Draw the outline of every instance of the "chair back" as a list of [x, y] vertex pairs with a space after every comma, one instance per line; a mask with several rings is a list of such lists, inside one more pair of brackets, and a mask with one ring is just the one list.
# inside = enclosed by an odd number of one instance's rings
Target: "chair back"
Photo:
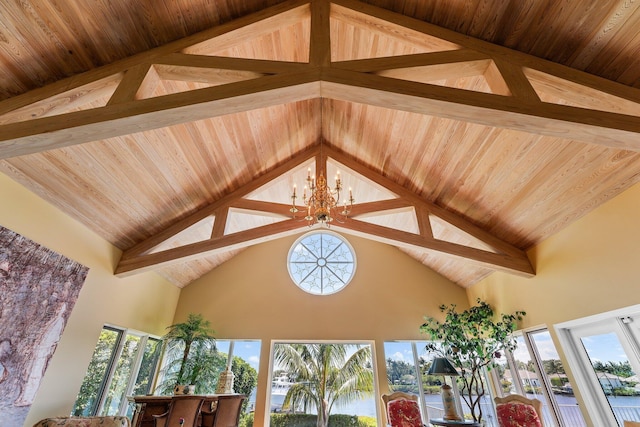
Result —
[[634, 421], [632, 421], [624, 420], [624, 427], [640, 427], [640, 422]]
[[542, 402], [537, 399], [532, 399], [516, 394], [503, 397], [496, 397], [495, 399], [497, 416], [500, 427], [543, 427], [542, 419]]
[[171, 400], [168, 411], [165, 416], [155, 416], [155, 427], [198, 427], [200, 412], [205, 398], [201, 396], [183, 395], [185, 396], [174, 396]]
[[216, 407], [213, 417], [213, 423], [207, 426], [203, 423], [203, 427], [235, 427], [238, 426], [240, 414], [243, 402], [246, 400], [246, 396], [228, 395], [220, 395], [217, 400]]
[[423, 427], [422, 419], [417, 395], [410, 394], [402, 392], [394, 392], [390, 394], [385, 394], [381, 396], [386, 412], [387, 420], [387, 424], [392, 427]]

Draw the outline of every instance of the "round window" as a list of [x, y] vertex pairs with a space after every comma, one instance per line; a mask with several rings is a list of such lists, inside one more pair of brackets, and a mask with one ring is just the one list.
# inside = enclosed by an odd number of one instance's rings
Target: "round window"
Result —
[[354, 250], [348, 242], [341, 236], [335, 233], [326, 231], [318, 231], [308, 233], [297, 239], [289, 251], [288, 260], [288, 271], [294, 283], [306, 292], [317, 295], [327, 295], [340, 291], [350, 282], [355, 272], [356, 263]]

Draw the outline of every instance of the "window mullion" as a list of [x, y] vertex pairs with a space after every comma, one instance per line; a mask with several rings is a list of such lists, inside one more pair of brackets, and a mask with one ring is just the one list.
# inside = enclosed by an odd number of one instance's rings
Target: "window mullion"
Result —
[[123, 398], [120, 403], [118, 411], [118, 415], [125, 415], [128, 404], [126, 397], [131, 395], [135, 386], [136, 381], [141, 364], [145, 353], [148, 336], [140, 336], [140, 339], [138, 343], [138, 347], [136, 351], [135, 359], [130, 369], [128, 382]]
[[97, 415], [101, 413], [106, 399], [111, 382], [121, 355], [126, 341], [126, 330], [118, 330], [118, 335], [116, 349], [111, 356], [108, 370], [99, 393], [99, 397], [98, 404], [95, 409], [94, 415]]
[[532, 341], [531, 333], [539, 332], [539, 330], [531, 330], [533, 331], [528, 331], [524, 334], [526, 347], [533, 359], [535, 366], [538, 371], [538, 376], [541, 381], [541, 384], [543, 392], [552, 416], [558, 426], [564, 427], [564, 421], [559, 415], [559, 409], [556, 401], [550, 394], [551, 386], [543, 365], [537, 348]]
[[419, 359], [416, 342], [411, 342], [412, 354], [413, 352], [414, 366], [417, 380], [418, 388], [418, 394], [420, 398], [420, 407], [422, 415], [422, 419], [423, 423], [428, 422], [427, 409], [425, 400], [424, 395], [424, 389], [422, 379], [422, 374], [419, 363]]
[[513, 353], [507, 351], [505, 355], [510, 372], [512, 372], [512, 379], [515, 383], [515, 387], [518, 394], [522, 395], [526, 395], [522, 383], [513, 354]]

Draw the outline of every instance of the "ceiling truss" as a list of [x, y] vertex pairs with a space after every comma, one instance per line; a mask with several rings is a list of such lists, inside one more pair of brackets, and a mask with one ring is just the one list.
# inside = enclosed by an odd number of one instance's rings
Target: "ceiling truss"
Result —
[[[260, 12], [118, 62], [0, 102], [0, 159], [5, 159], [213, 117], [309, 99], [325, 98], [397, 109], [410, 112], [564, 138], [636, 151], [640, 150], [640, 94], [639, 90], [455, 33], [429, 24], [351, 0], [289, 1]], [[398, 246], [432, 250], [467, 259], [491, 268], [528, 276], [535, 272], [525, 252], [487, 233], [470, 222], [427, 201], [368, 169], [353, 158], [328, 148], [320, 154], [320, 140], [314, 147], [283, 163], [257, 179], [125, 251], [115, 273], [130, 274], [209, 253], [230, 250], [298, 232], [307, 225], [291, 218], [272, 224], [225, 235], [228, 210], [234, 208], [289, 217], [289, 205], [249, 200], [244, 196], [313, 157], [318, 169], [326, 168], [327, 155], [398, 196], [392, 200], [355, 204], [350, 218], [334, 227]], [[281, 26], [307, 20], [310, 24], [308, 62], [290, 62], [217, 56], [215, 52], [233, 45], [234, 41], [269, 33], [275, 24]], [[375, 27], [384, 37], [392, 37], [415, 46], [421, 53], [391, 57], [356, 59], [332, 58], [331, 20], [345, 21], [355, 26]], [[358, 220], [366, 214], [409, 207], [415, 211], [419, 230], [415, 233], [401, 231]], [[208, 216], [215, 216], [210, 239], [156, 252], [151, 249]], [[434, 238], [428, 219], [431, 214], [486, 244], [490, 251]], [[490, 91], [470, 91], [432, 83], [450, 77], [483, 76]], [[153, 93], [158, 81], [167, 79], [201, 83], [208, 87], [158, 96]]]

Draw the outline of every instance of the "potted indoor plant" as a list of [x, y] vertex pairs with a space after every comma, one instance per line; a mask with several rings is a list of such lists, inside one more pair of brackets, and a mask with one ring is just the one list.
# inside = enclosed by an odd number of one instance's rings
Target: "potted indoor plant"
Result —
[[438, 308], [445, 314], [445, 320], [441, 322], [432, 317], [425, 317], [425, 322], [420, 328], [421, 332], [429, 336], [433, 341], [426, 345], [426, 349], [442, 357], [447, 357], [459, 371], [463, 387], [461, 395], [469, 407], [474, 421], [482, 422], [482, 410], [480, 403], [486, 391], [486, 385], [483, 380], [483, 370], [495, 367], [495, 360], [501, 357], [502, 352], [515, 350], [517, 342], [513, 334], [517, 327], [517, 321], [521, 320], [526, 313], [522, 311], [496, 316], [492, 308], [489, 304], [478, 299], [478, 304], [466, 310], [458, 312], [454, 303], [449, 306], [442, 305]]
[[179, 394], [191, 394], [204, 391], [207, 377], [216, 377], [219, 364], [214, 334], [209, 321], [205, 320], [200, 314], [189, 314], [185, 322], [174, 324], [168, 327], [168, 331], [163, 338], [165, 346], [165, 358], [170, 361], [163, 370], [163, 379], [160, 385], [161, 393], [173, 392]]

